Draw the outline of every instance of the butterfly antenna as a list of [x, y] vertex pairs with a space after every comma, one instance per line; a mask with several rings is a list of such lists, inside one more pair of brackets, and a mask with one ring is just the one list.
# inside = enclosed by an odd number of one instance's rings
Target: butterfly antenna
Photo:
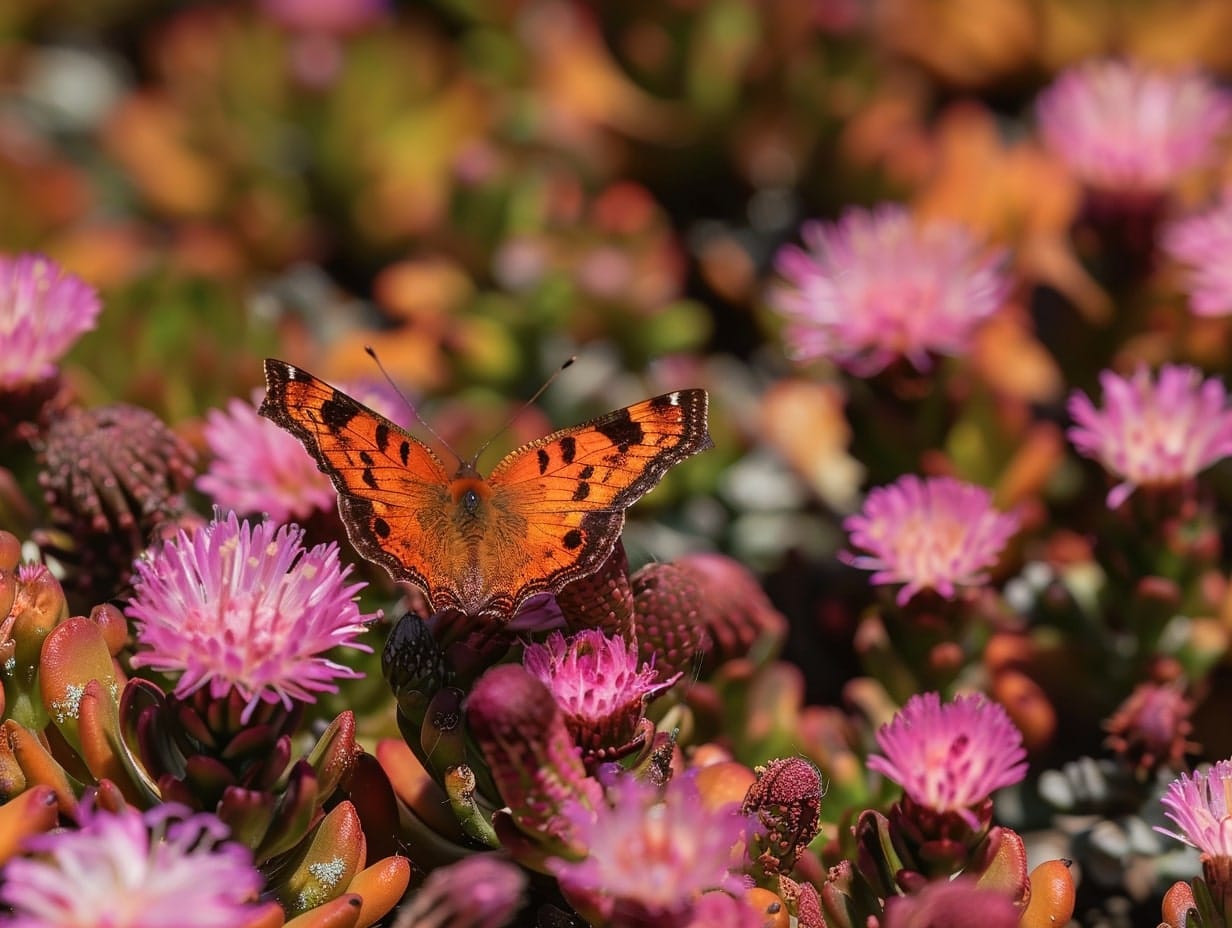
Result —
[[373, 348], [366, 344], [363, 349], [373, 360], [383, 376], [394, 391], [403, 401], [415, 420], [442, 446], [458, 461], [460, 466], [464, 463], [461, 457], [432, 427], [429, 423], [422, 418], [415, 407], [392, 378], [383, 365]]
[[472, 467], [476, 465], [483, 452], [491, 445], [493, 441], [511, 427], [527, 408], [533, 405], [560, 375], [576, 361], [576, 356], [571, 356], [555, 371], [545, 381], [539, 388], [509, 419], [501, 428], [486, 440], [472, 458], [470, 463]]

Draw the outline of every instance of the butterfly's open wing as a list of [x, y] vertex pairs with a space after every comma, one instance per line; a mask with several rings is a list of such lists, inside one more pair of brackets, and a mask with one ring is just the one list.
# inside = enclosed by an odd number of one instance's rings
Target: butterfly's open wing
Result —
[[529, 596], [542, 591], [556, 592], [572, 581], [591, 574], [611, 554], [623, 526], [625, 510], [656, 485], [670, 467], [697, 452], [713, 446], [707, 428], [707, 394], [695, 388], [661, 395], [539, 439], [512, 452], [499, 463], [489, 478], [499, 525], [517, 529], [487, 532], [478, 552], [480, 569], [496, 608], [511, 615]]
[[385, 567], [394, 579], [414, 582], [431, 597], [430, 580], [436, 580], [432, 565], [457, 563], [461, 554], [456, 533], [445, 529], [447, 476], [441, 461], [431, 450], [384, 417], [300, 368], [279, 360], [266, 359], [265, 370], [268, 390], [259, 412], [297, 437], [338, 490], [341, 516], [351, 542], [362, 556]]

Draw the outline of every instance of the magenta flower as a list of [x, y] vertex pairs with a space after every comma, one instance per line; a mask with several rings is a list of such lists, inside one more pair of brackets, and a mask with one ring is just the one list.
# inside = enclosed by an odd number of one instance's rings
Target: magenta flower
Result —
[[1130, 379], [1106, 370], [1100, 376], [1105, 405], [1098, 411], [1086, 395], [1076, 391], [1069, 400], [1069, 410], [1075, 424], [1067, 434], [1079, 452], [1100, 462], [1107, 471], [1122, 480], [1107, 495], [1108, 508], [1118, 508], [1138, 486], [1178, 486], [1232, 452], [1232, 412], [1228, 409], [1226, 389], [1218, 378], [1203, 379], [1200, 371], [1188, 366], [1166, 365], [1160, 369], [1157, 383], [1144, 365], [1139, 367]]
[[196, 480], [196, 487], [222, 509], [247, 514], [265, 514], [270, 520], [278, 523], [306, 519], [316, 511], [332, 511], [338, 497], [330, 481], [295, 437], [272, 422], [257, 415], [258, 395], [252, 403], [231, 399], [224, 410], [213, 409], [207, 413], [204, 437], [212, 456], [208, 469]]
[[985, 250], [964, 227], [939, 220], [920, 225], [902, 205], [886, 204], [871, 212], [853, 208], [837, 223], [806, 222], [801, 231], [804, 247], [786, 245], [776, 256], [776, 267], [787, 283], [772, 293], [773, 306], [786, 320], [784, 339], [796, 360], [828, 358], [859, 375], [874, 374], [901, 356], [921, 371], [930, 368], [932, 354], [964, 355], [975, 327], [1000, 307], [1010, 287], [1002, 252]]
[[1156, 826], [1155, 830], [1185, 843], [1212, 857], [1232, 858], [1232, 760], [1221, 760], [1204, 772], [1182, 774], [1170, 784], [1161, 802], [1166, 810], [1166, 814], [1180, 830], [1176, 832]]
[[44, 256], [26, 254], [16, 257], [0, 256], [0, 389], [13, 389], [45, 380], [55, 374], [57, 362], [81, 335], [94, 328], [101, 306], [94, 289]]
[[860, 513], [843, 521], [853, 547], [864, 550], [867, 555], [844, 554], [842, 558], [856, 567], [876, 571], [870, 581], [874, 584], [905, 584], [896, 597], [900, 606], [908, 602], [916, 593], [929, 588], [948, 600], [956, 596], [958, 586], [978, 586], [987, 581], [985, 569], [995, 564], [1001, 550], [1019, 528], [1019, 517], [994, 510], [989, 490], [948, 477], [921, 478], [910, 474], [889, 485], [871, 490]]
[[1045, 142], [1085, 184], [1104, 192], [1132, 194], [1158, 194], [1170, 189], [1182, 172], [1209, 163], [1216, 154], [1216, 141], [1228, 126], [1232, 111], [1230, 99], [1202, 75], [1185, 72], [1168, 74], [1130, 61], [1105, 60], [1088, 62], [1067, 70], [1041, 95], [1037, 103], [1038, 122]]
[[638, 669], [638, 648], [621, 638], [608, 638], [600, 630], [588, 629], [580, 632], [567, 641], [561, 632], [553, 631], [543, 644], [531, 644], [524, 650], [523, 663], [526, 670], [548, 687], [564, 715], [565, 722], [576, 743], [590, 755], [621, 756], [622, 749], [632, 749], [647, 704], [674, 684], [682, 675], [678, 673], [663, 681], [651, 662]]
[[51, 832], [28, 839], [23, 849], [35, 856], [16, 857], [6, 866], [0, 900], [12, 908], [15, 915], [4, 923], [12, 928], [167, 928], [234, 928], [251, 920], [259, 910], [255, 904], [263, 879], [253, 866], [249, 849], [227, 840], [228, 828], [212, 814], [193, 814], [185, 807], [166, 803], [143, 813], [132, 806], [115, 813], [95, 808], [87, 801], [81, 805], [80, 828]]
[[912, 696], [889, 724], [881, 726], [875, 738], [883, 756], [871, 755], [867, 766], [898, 783], [914, 803], [936, 812], [954, 812], [973, 828], [979, 827], [979, 819], [971, 809], [983, 803], [995, 790], [1022, 781], [1027, 769], [1021, 734], [1000, 705], [989, 701], [981, 694], [963, 695], [943, 705], [936, 691]]
[[246, 722], [259, 703], [314, 702], [316, 692], [337, 692], [336, 679], [361, 677], [362, 673], [326, 658], [323, 654], [338, 645], [369, 652], [371, 648], [354, 640], [378, 614], [361, 615], [354, 595], [366, 584], [346, 582], [351, 569], [341, 565], [335, 543], [304, 549], [299, 526], [241, 522], [231, 512], [223, 522], [216, 519], [190, 536], [184, 532], [135, 565], [137, 574], [127, 614], [136, 621], [140, 651], [132, 660], [133, 666], [182, 673], [174, 692], [181, 700], [207, 684], [212, 698], [222, 698], [234, 689], [248, 702], [241, 719]]
[[686, 918], [700, 894], [713, 889], [739, 891], [744, 887], [740, 877], [730, 871], [733, 847], [743, 840], [754, 826], [750, 817], [739, 814], [737, 805], [712, 810], [704, 802], [692, 777], [673, 778], [663, 791], [626, 773], [617, 777], [608, 789], [608, 804], [601, 804], [597, 811], [575, 801], [566, 807], [576, 841], [588, 851], [581, 861], [549, 860], [549, 866], [568, 895], [599, 909], [607, 920], [619, 916], [622, 923], [662, 923], [662, 918]]
[[1186, 267], [1183, 285], [1189, 296], [1190, 307], [1196, 315], [1210, 317], [1232, 315], [1232, 263], [1226, 259], [1232, 251], [1232, 196], [1226, 195], [1217, 205], [1203, 213], [1169, 223], [1162, 232], [1162, 247], [1169, 255]]

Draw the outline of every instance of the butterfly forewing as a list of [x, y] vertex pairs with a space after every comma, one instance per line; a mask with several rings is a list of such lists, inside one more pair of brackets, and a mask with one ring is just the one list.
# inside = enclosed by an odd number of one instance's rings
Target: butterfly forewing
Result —
[[623, 526], [625, 510], [656, 485], [671, 466], [712, 445], [707, 429], [707, 397], [703, 390], [686, 390], [659, 396], [528, 443], [503, 459], [490, 475], [493, 508], [502, 522], [523, 526], [514, 536], [491, 532], [483, 539], [480, 568], [485, 576], [519, 578], [520, 586], [512, 607], [539, 591], [553, 591], [596, 570], [611, 552]]
[[303, 370], [280, 360], [266, 359], [265, 368], [268, 390], [259, 412], [297, 437], [338, 490], [340, 511], [351, 542], [364, 557], [387, 568], [396, 579], [412, 581], [427, 591], [436, 566], [464, 556], [453, 533], [441, 530], [446, 511], [448, 476], [441, 461], [431, 450], [384, 417]]

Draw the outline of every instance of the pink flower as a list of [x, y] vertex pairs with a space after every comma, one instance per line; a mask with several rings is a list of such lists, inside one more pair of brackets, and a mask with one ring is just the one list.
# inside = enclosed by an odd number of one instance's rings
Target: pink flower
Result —
[[304, 520], [317, 511], [329, 511], [336, 505], [337, 495], [329, 479], [293, 435], [257, 414], [258, 395], [251, 404], [235, 398], [230, 400], [225, 411], [214, 409], [207, 413], [204, 437], [212, 456], [208, 469], [196, 480], [196, 487], [222, 509], [247, 514], [264, 514], [274, 522]]
[[[211, 409], [207, 414], [204, 436], [212, 456], [206, 473], [197, 478], [196, 488], [220, 508], [243, 514], [263, 514], [273, 522], [304, 521], [317, 512], [333, 511], [338, 497], [328, 477], [320, 471], [312, 457], [294, 436], [256, 412], [264, 392], [257, 390], [250, 403], [235, 398], [229, 401], [225, 410]], [[377, 411], [404, 428], [408, 425], [409, 411], [396, 391], [382, 382], [363, 382], [346, 386], [346, 392], [359, 403]]]
[[351, 567], [342, 567], [335, 543], [304, 549], [299, 526], [242, 522], [231, 512], [223, 522], [217, 519], [189, 536], [185, 531], [135, 566], [137, 575], [128, 613], [135, 621], [141, 650], [132, 660], [133, 666], [181, 673], [174, 695], [182, 699], [208, 684], [212, 698], [222, 698], [234, 689], [248, 701], [242, 717], [246, 722], [259, 703], [314, 702], [316, 692], [337, 692], [336, 679], [361, 677], [361, 673], [322, 656], [337, 645], [364, 651], [372, 649], [354, 640], [378, 614], [361, 615], [354, 595], [366, 584], [346, 582]]
[[55, 374], [57, 362], [80, 336], [94, 327], [101, 308], [96, 292], [79, 278], [66, 272], [48, 258], [29, 254], [16, 257], [0, 256], [0, 389], [12, 389], [45, 380]]
[[143, 813], [131, 806], [115, 813], [95, 808], [87, 801], [81, 805], [80, 828], [55, 831], [28, 839], [24, 850], [35, 856], [15, 857], [5, 868], [0, 900], [14, 909], [14, 917], [4, 923], [15, 928], [167, 928], [233, 928], [251, 921], [258, 909], [255, 903], [263, 881], [247, 848], [226, 840], [229, 830], [213, 814], [191, 814], [187, 808], [167, 803]]
[[1169, 255], [1186, 267], [1184, 286], [1189, 295], [1191, 308], [1196, 315], [1212, 317], [1232, 314], [1232, 263], [1226, 259], [1232, 251], [1232, 196], [1225, 195], [1221, 202], [1204, 213], [1172, 222], [1163, 229], [1162, 246]]
[[1022, 781], [1027, 769], [1021, 735], [1002, 707], [979, 694], [960, 696], [944, 706], [936, 692], [913, 695], [889, 724], [881, 726], [875, 738], [883, 756], [872, 755], [867, 766], [899, 784], [914, 803], [937, 812], [955, 812], [974, 829], [980, 821], [971, 809], [983, 803], [995, 790]]
[[932, 354], [963, 355], [976, 326], [1000, 308], [1009, 288], [1002, 252], [984, 250], [964, 227], [939, 220], [920, 225], [903, 206], [888, 204], [871, 211], [850, 209], [837, 224], [806, 222], [801, 231], [805, 247], [785, 246], [776, 256], [776, 267], [787, 283], [772, 294], [773, 305], [787, 321], [784, 336], [791, 354], [800, 361], [825, 357], [860, 375], [876, 373], [900, 356], [922, 371], [930, 367]]
[[553, 631], [543, 644], [531, 644], [524, 650], [523, 663], [525, 669], [547, 686], [560, 707], [575, 742], [590, 754], [615, 752], [634, 747], [646, 705], [654, 698], [672, 686], [682, 675], [677, 673], [662, 681], [652, 664], [638, 665], [638, 648], [621, 638], [608, 638], [600, 630], [582, 630], [567, 641], [561, 632]]
[[1041, 132], [1046, 143], [1088, 186], [1112, 193], [1155, 194], [1168, 190], [1182, 172], [1209, 163], [1216, 153], [1215, 143], [1232, 118], [1232, 102], [1204, 76], [1194, 73], [1166, 73], [1132, 62], [1105, 60], [1083, 63], [1063, 73], [1040, 97], [1036, 106]]
[[673, 778], [663, 791], [626, 773], [617, 777], [608, 790], [608, 802], [595, 811], [578, 802], [567, 807], [575, 838], [588, 852], [581, 861], [549, 860], [549, 866], [568, 896], [583, 899], [602, 910], [606, 920], [642, 924], [636, 918], [661, 919], [671, 916], [686, 919], [699, 895], [714, 888], [738, 891], [744, 887], [739, 877], [730, 872], [733, 847], [743, 840], [753, 826], [750, 818], [739, 814], [735, 805], [714, 810], [705, 804], [692, 777]]
[[1187, 366], [1164, 365], [1156, 383], [1145, 366], [1138, 367], [1131, 380], [1106, 370], [1099, 376], [1104, 395], [1104, 408], [1097, 410], [1086, 395], [1076, 391], [1069, 400], [1069, 410], [1075, 424], [1067, 434], [1079, 453], [1099, 461], [1111, 474], [1122, 479], [1107, 495], [1108, 508], [1118, 508], [1136, 487], [1180, 485], [1232, 452], [1232, 411], [1228, 410], [1226, 390], [1218, 378], [1203, 380], [1200, 371]]
[[1178, 833], [1156, 826], [1155, 830], [1185, 843], [1212, 857], [1232, 858], [1232, 760], [1221, 760], [1204, 772], [1195, 772], [1190, 775], [1182, 774], [1170, 784], [1160, 803], [1166, 808], [1166, 815], [1180, 828]]
[[957, 596], [956, 587], [982, 585], [987, 579], [985, 569], [995, 564], [1002, 549], [1019, 527], [1019, 517], [994, 510], [989, 490], [948, 477], [921, 478], [909, 474], [890, 485], [871, 490], [860, 513], [844, 520], [853, 547], [864, 550], [868, 555], [844, 554], [844, 559], [857, 567], [876, 571], [870, 581], [875, 584], [905, 583], [896, 600], [902, 606], [917, 593], [929, 588], [948, 600]]

